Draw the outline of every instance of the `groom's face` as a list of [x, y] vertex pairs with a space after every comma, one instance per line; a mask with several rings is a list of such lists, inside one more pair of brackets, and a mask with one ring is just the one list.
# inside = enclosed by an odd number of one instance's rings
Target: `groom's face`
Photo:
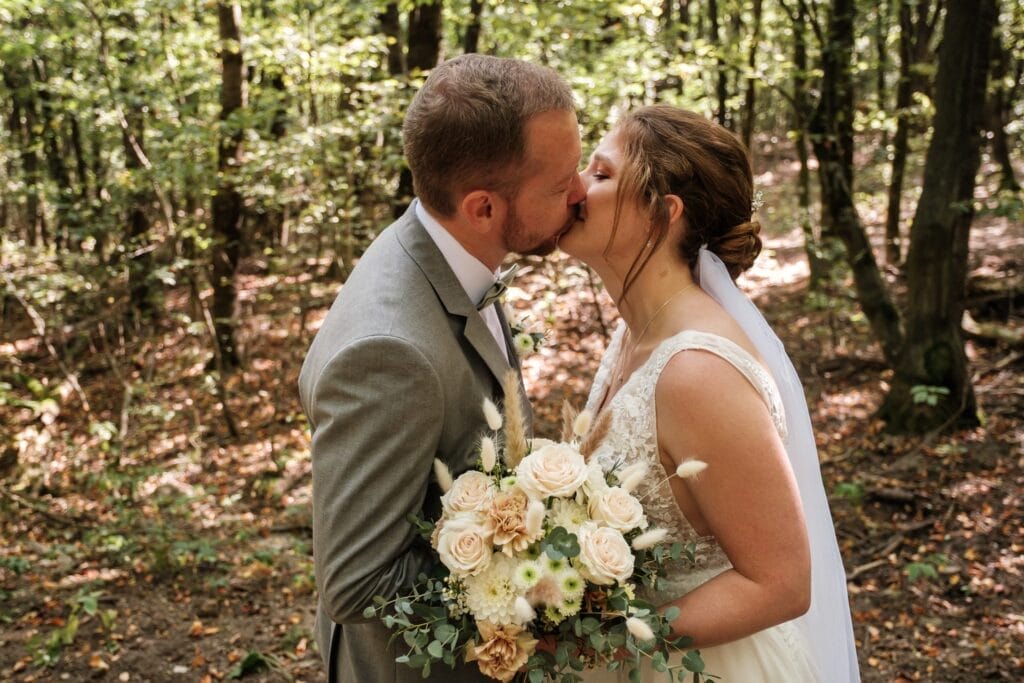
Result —
[[578, 171], [581, 155], [581, 146], [576, 117], [573, 113], [564, 111], [550, 111], [533, 116], [527, 125], [527, 159], [524, 170], [524, 180], [520, 185], [515, 197], [510, 200], [503, 231], [506, 250], [521, 254], [545, 255], [553, 251], [559, 237], [574, 224], [577, 206], [587, 193]]

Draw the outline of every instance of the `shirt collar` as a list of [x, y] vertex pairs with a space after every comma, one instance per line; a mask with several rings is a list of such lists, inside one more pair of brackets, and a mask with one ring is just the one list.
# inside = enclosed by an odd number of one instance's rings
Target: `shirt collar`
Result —
[[438, 248], [472, 302], [476, 305], [496, 280], [497, 274], [468, 252], [456, 238], [429, 213], [424, 205], [417, 199], [415, 205], [416, 216]]

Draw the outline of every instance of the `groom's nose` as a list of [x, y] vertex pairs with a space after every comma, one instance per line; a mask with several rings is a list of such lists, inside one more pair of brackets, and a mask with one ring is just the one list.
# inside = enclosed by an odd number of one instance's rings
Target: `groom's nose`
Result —
[[568, 199], [568, 205], [573, 206], [586, 199], [587, 189], [579, 173], [577, 173], [570, 188]]

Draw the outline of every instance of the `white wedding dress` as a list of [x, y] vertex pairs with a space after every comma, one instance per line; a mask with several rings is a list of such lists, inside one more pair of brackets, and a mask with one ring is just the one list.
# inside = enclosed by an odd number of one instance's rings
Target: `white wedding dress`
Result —
[[[751, 355], [730, 340], [710, 333], [686, 330], [662, 342], [643, 365], [633, 373], [603, 409], [611, 411], [612, 424], [608, 436], [595, 455], [606, 469], [616, 462], [624, 467], [641, 461], [648, 465], [647, 475], [636, 491], [644, 506], [649, 524], [670, 531], [665, 543], [696, 544], [695, 562], [683, 558], [672, 566], [660, 590], [642, 592], [640, 596], [656, 605], [668, 604], [733, 566], [714, 537], [700, 537], [680, 511], [665, 476], [657, 445], [655, 391], [659, 376], [670, 359], [680, 351], [697, 349], [715, 354], [732, 364], [761, 394], [782, 437], [786, 437], [786, 422], [782, 400], [771, 376]], [[733, 642], [700, 650], [707, 671], [726, 683], [767, 681], [812, 682], [821, 680], [818, 667], [804, 634], [795, 622], [786, 622]], [[595, 412], [605, 398], [611, 370], [618, 355], [625, 326], [619, 324], [596, 376], [586, 407]], [[584, 673], [586, 683], [628, 682], [627, 673], [592, 670]], [[643, 673], [643, 681], [669, 680], [666, 673], [658, 673], [648, 666]]]

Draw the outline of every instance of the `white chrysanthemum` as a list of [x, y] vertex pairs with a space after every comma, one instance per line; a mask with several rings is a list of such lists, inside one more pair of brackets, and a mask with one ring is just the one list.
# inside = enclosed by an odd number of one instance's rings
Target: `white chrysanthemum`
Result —
[[521, 332], [513, 337], [513, 345], [518, 355], [523, 356], [532, 353], [536, 350], [534, 339], [529, 333]]
[[542, 576], [543, 569], [538, 562], [530, 560], [520, 561], [514, 572], [513, 579], [516, 586], [522, 590], [527, 590], [535, 586]]
[[556, 625], [563, 621], [566, 617], [557, 606], [548, 605], [545, 609], [545, 618], [551, 623]]
[[557, 575], [568, 567], [568, 563], [564, 558], [554, 559], [545, 554], [542, 558], [544, 568], [550, 575]]
[[571, 533], [575, 534], [581, 525], [590, 519], [586, 508], [573, 500], [565, 498], [554, 498], [547, 514], [547, 518], [551, 528], [561, 526]]
[[566, 599], [558, 608], [559, 613], [565, 617], [570, 617], [576, 615], [580, 610], [582, 606], [582, 600], [583, 596], [582, 593], [578, 596], [568, 597]]
[[517, 623], [516, 601], [517, 593], [513, 578], [517, 562], [501, 553], [495, 553], [488, 567], [478, 575], [466, 577], [464, 581], [467, 606], [477, 620], [487, 620], [497, 624]]
[[580, 573], [575, 569], [571, 567], [567, 567], [557, 574], [558, 585], [567, 600], [576, 600], [581, 599], [585, 589], [585, 581]]

